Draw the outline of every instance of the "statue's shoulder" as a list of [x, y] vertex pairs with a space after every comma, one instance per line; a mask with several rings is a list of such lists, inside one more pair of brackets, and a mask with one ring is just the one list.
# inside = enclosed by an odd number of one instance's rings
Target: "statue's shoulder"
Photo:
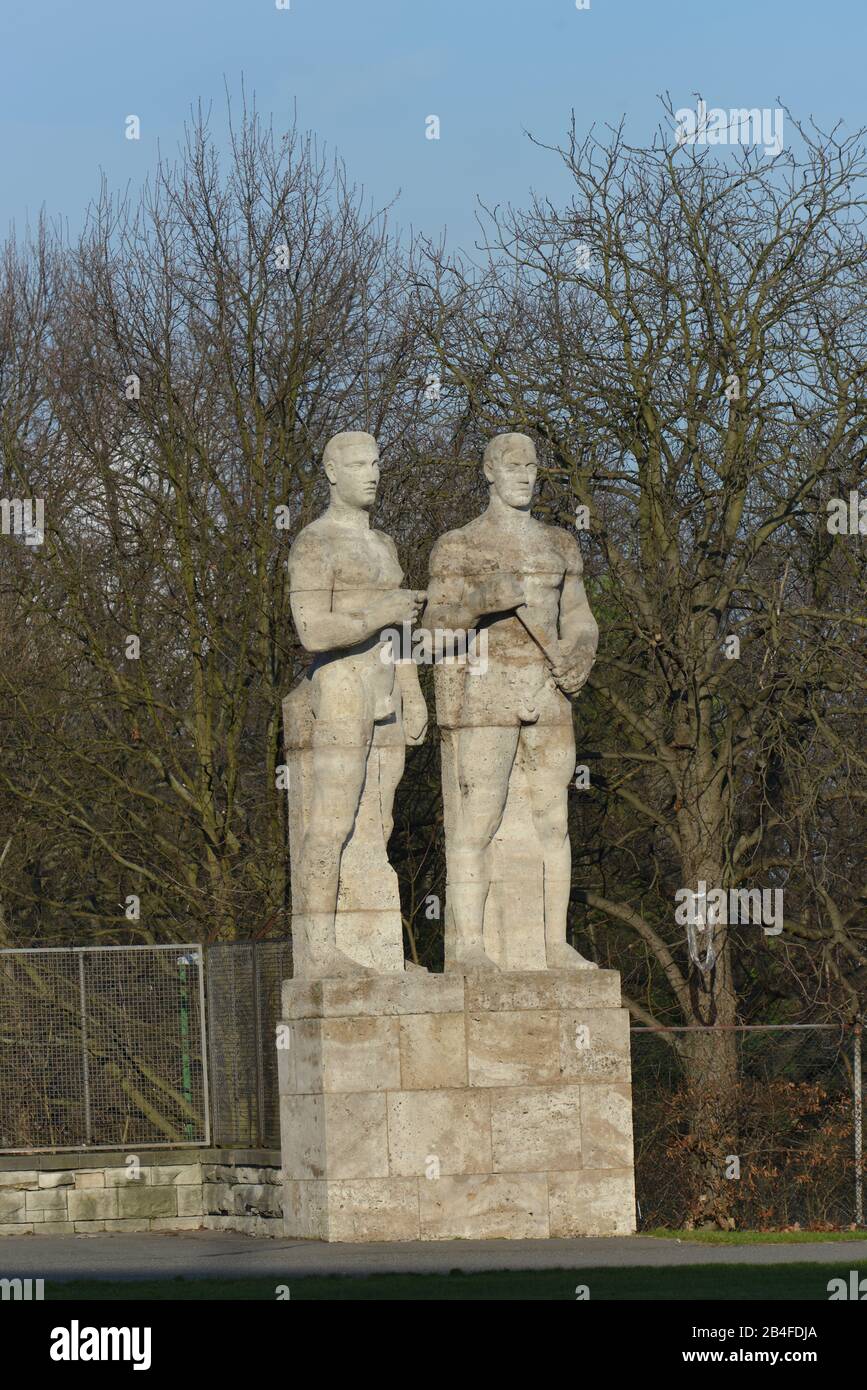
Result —
[[333, 541], [332, 530], [324, 514], [301, 529], [290, 546], [288, 562], [291, 571], [314, 564], [318, 568], [325, 564], [333, 550]]
[[565, 573], [580, 576], [583, 572], [583, 562], [579, 545], [574, 535], [565, 529], [548, 523], [537, 521], [540, 536], [544, 537], [545, 543], [554, 547], [563, 561]]
[[430, 571], [432, 575], [454, 573], [464, 573], [472, 553], [472, 532], [475, 522], [471, 522], [466, 526], [446, 532], [438, 538], [433, 547], [430, 558]]

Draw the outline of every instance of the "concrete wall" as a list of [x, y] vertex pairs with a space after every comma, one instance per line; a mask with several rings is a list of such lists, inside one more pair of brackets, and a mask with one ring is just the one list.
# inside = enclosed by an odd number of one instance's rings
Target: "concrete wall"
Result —
[[206, 1149], [166, 1150], [123, 1153], [109, 1152], [15, 1155], [0, 1156], [0, 1234], [82, 1234], [113, 1231], [177, 1231], [197, 1229], [232, 1230], [252, 1235], [283, 1237], [280, 1152]]

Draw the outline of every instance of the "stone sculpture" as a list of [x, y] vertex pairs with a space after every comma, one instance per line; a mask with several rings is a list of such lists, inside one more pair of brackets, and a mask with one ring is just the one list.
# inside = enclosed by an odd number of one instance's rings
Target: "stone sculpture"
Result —
[[313, 660], [284, 703], [284, 724], [289, 772], [289, 816], [295, 977], [307, 979], [400, 972], [404, 969], [401, 918], [396, 877], [387, 860], [386, 847], [391, 832], [394, 794], [404, 769], [405, 746], [423, 741], [428, 715], [414, 662], [396, 663], [384, 630], [414, 621], [424, 601], [424, 593], [403, 588], [403, 574], [393, 539], [369, 524], [380, 475], [377, 441], [367, 432], [341, 432], [328, 441], [322, 458], [331, 493], [327, 511], [297, 534], [288, 559], [291, 611], [300, 640]]
[[576, 760], [571, 701], [586, 681], [595, 659], [599, 631], [583, 589], [581, 550], [569, 532], [534, 520], [530, 510], [538, 471], [533, 441], [520, 433], [504, 433], [489, 441], [482, 465], [491, 490], [488, 508], [466, 526], [443, 535], [434, 547], [424, 627], [433, 633], [472, 628], [486, 644], [486, 660], [443, 659], [435, 671], [437, 715], [442, 735], [442, 765], [447, 866], [446, 969], [529, 969], [594, 968], [566, 940], [572, 865], [567, 823], [567, 795]]

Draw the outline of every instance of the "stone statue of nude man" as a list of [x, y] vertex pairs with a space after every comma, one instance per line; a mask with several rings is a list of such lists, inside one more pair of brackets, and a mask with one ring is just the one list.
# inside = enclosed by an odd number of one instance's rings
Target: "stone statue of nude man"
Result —
[[365, 431], [335, 434], [324, 449], [323, 464], [330, 488], [330, 503], [324, 514], [298, 533], [288, 559], [291, 610], [301, 644], [313, 656], [308, 669], [283, 705], [289, 772], [290, 839], [296, 977], [318, 978], [395, 972], [404, 968], [397, 880], [384, 852], [391, 831], [394, 794], [404, 769], [405, 747], [424, 740], [428, 715], [414, 662], [395, 663], [383, 631], [415, 620], [426, 595], [403, 587], [403, 573], [393, 539], [369, 524], [381, 471], [377, 441]]
[[[570, 700], [586, 682], [595, 659], [599, 631], [585, 594], [579, 545], [566, 531], [534, 520], [530, 510], [537, 476], [537, 458], [532, 440], [520, 433], [504, 433], [489, 441], [482, 465], [491, 490], [488, 508], [468, 525], [442, 536], [432, 551], [428, 597], [423, 623], [426, 630], [487, 630], [487, 658], [484, 668], [442, 661], [436, 669], [437, 713], [442, 735], [447, 871], [447, 918], [453, 926], [453, 946], [446, 951], [446, 969], [486, 969], [503, 965], [486, 950], [485, 911], [491, 886], [492, 843], [500, 828], [516, 767], [520, 768], [520, 792], [527, 804], [526, 822], [540, 868], [540, 924], [535, 968], [593, 968], [566, 940], [571, 880], [571, 857], [567, 821], [567, 795], [576, 757]], [[511, 933], [529, 932], [529, 914], [513, 910]], [[524, 850], [514, 843], [504, 857]]]

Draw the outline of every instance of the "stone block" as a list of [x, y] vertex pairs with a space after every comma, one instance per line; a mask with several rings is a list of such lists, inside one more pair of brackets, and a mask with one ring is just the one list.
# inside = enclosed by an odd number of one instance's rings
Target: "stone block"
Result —
[[75, 1194], [71, 1189], [68, 1194], [66, 1189], [39, 1190], [25, 1192], [25, 1197], [27, 1218], [39, 1221], [62, 1220], [67, 1219], [67, 1197]]
[[177, 1209], [179, 1217], [202, 1217], [204, 1212], [203, 1184], [198, 1184], [177, 1186]]
[[527, 1011], [487, 1011], [468, 1014], [468, 1059], [469, 1081], [471, 1087], [539, 1084], [543, 1085], [561, 1079], [559, 1013]]
[[50, 1235], [70, 1235], [75, 1233], [75, 1224], [71, 1221], [67, 1220], [46, 1221], [37, 1228], [39, 1234]]
[[419, 1182], [420, 1224], [422, 1239], [438, 1240], [457, 1239], [514, 1239], [545, 1238], [549, 1235], [547, 1193], [547, 1181], [544, 1174], [490, 1174], [444, 1176], [437, 1180]]
[[549, 1087], [514, 1088], [490, 1091], [493, 1170], [497, 1172], [539, 1173], [579, 1169], [582, 1163], [581, 1144], [581, 1087], [577, 1085], [560, 1085]]
[[630, 1077], [630, 1047], [628, 1014], [625, 1010], [598, 1009], [563, 1012], [560, 1016], [561, 1071], [564, 1079], [595, 1081], [628, 1082]]
[[478, 972], [466, 976], [466, 1009], [471, 1013], [482, 1011], [508, 1012], [522, 1010], [553, 1011], [592, 1008], [619, 1009], [621, 1001], [619, 971], [589, 970]]
[[282, 1010], [284, 1019], [354, 1016], [389, 1016], [443, 1012], [462, 1012], [464, 1008], [464, 976], [459, 974], [436, 974], [410, 971], [400, 975], [314, 981], [284, 980], [282, 994]]
[[490, 1096], [485, 1092], [463, 1088], [446, 1091], [405, 1091], [388, 1094], [388, 1139], [390, 1170], [392, 1174], [426, 1180], [426, 1173], [432, 1170], [441, 1174], [491, 1172]]
[[0, 1190], [0, 1222], [8, 1223], [26, 1220], [28, 1214], [26, 1204], [26, 1197], [31, 1189], [19, 1190]]
[[282, 1131], [284, 1135], [283, 1169], [287, 1178], [312, 1180], [323, 1177], [327, 1171], [330, 1177], [348, 1179], [359, 1177], [385, 1177], [389, 1173], [386, 1102], [386, 1095], [375, 1092], [353, 1094], [303, 1095], [281, 1098]]
[[154, 1166], [149, 1169], [151, 1185], [157, 1186], [174, 1185], [194, 1185], [201, 1182], [201, 1164], [183, 1164], [181, 1165], [164, 1165]]
[[68, 1217], [75, 1222], [103, 1221], [108, 1218], [118, 1218], [118, 1188], [79, 1190], [68, 1193]]
[[585, 1169], [600, 1168], [610, 1169], [631, 1166], [633, 1158], [631, 1087], [627, 1084], [608, 1085], [602, 1084], [587, 1084], [581, 1087], [581, 1124], [583, 1165]]
[[402, 1016], [399, 1021], [400, 1034], [400, 1087], [403, 1091], [418, 1089], [441, 1089], [466, 1086], [468, 1081], [465, 1019], [463, 1013], [434, 1013]]
[[146, 1187], [138, 1189], [134, 1183], [127, 1186], [116, 1189], [118, 1201], [118, 1217], [122, 1219], [138, 1217], [148, 1218], [177, 1216], [177, 1191], [174, 1186]]
[[151, 1186], [153, 1179], [153, 1169], [142, 1165], [136, 1166], [124, 1164], [123, 1166], [105, 1168], [106, 1187], [140, 1187]]
[[415, 1179], [392, 1177], [383, 1179], [329, 1182], [327, 1209], [327, 1238], [331, 1241], [363, 1242], [374, 1241], [397, 1241], [417, 1239], [419, 1225], [417, 1184]]
[[399, 1020], [392, 1017], [342, 1017], [317, 1020], [298, 1020], [293, 1024], [291, 1046], [294, 1053], [295, 1089], [298, 1094], [315, 1094], [321, 1092], [354, 1092], [395, 1089], [400, 1086]]
[[5, 1223], [0, 1223], [0, 1236], [29, 1234], [33, 1234], [35, 1229], [34, 1224], [25, 1222], [19, 1223]]
[[39, 1189], [53, 1189], [61, 1187], [71, 1187], [75, 1184], [73, 1171], [63, 1170], [40, 1171], [38, 1185]]
[[632, 1234], [635, 1230], [635, 1204], [632, 1168], [616, 1170], [586, 1170], [570, 1173], [551, 1173], [548, 1180], [549, 1190], [550, 1234], [552, 1238], [568, 1238], [582, 1236]]
[[39, 1173], [35, 1170], [0, 1170], [0, 1190], [7, 1188], [12, 1188], [20, 1190], [36, 1190], [39, 1186]]
[[76, 1190], [96, 1189], [103, 1189], [106, 1185], [106, 1180], [104, 1171], [96, 1170], [85, 1170], [75, 1172], [75, 1186]]

